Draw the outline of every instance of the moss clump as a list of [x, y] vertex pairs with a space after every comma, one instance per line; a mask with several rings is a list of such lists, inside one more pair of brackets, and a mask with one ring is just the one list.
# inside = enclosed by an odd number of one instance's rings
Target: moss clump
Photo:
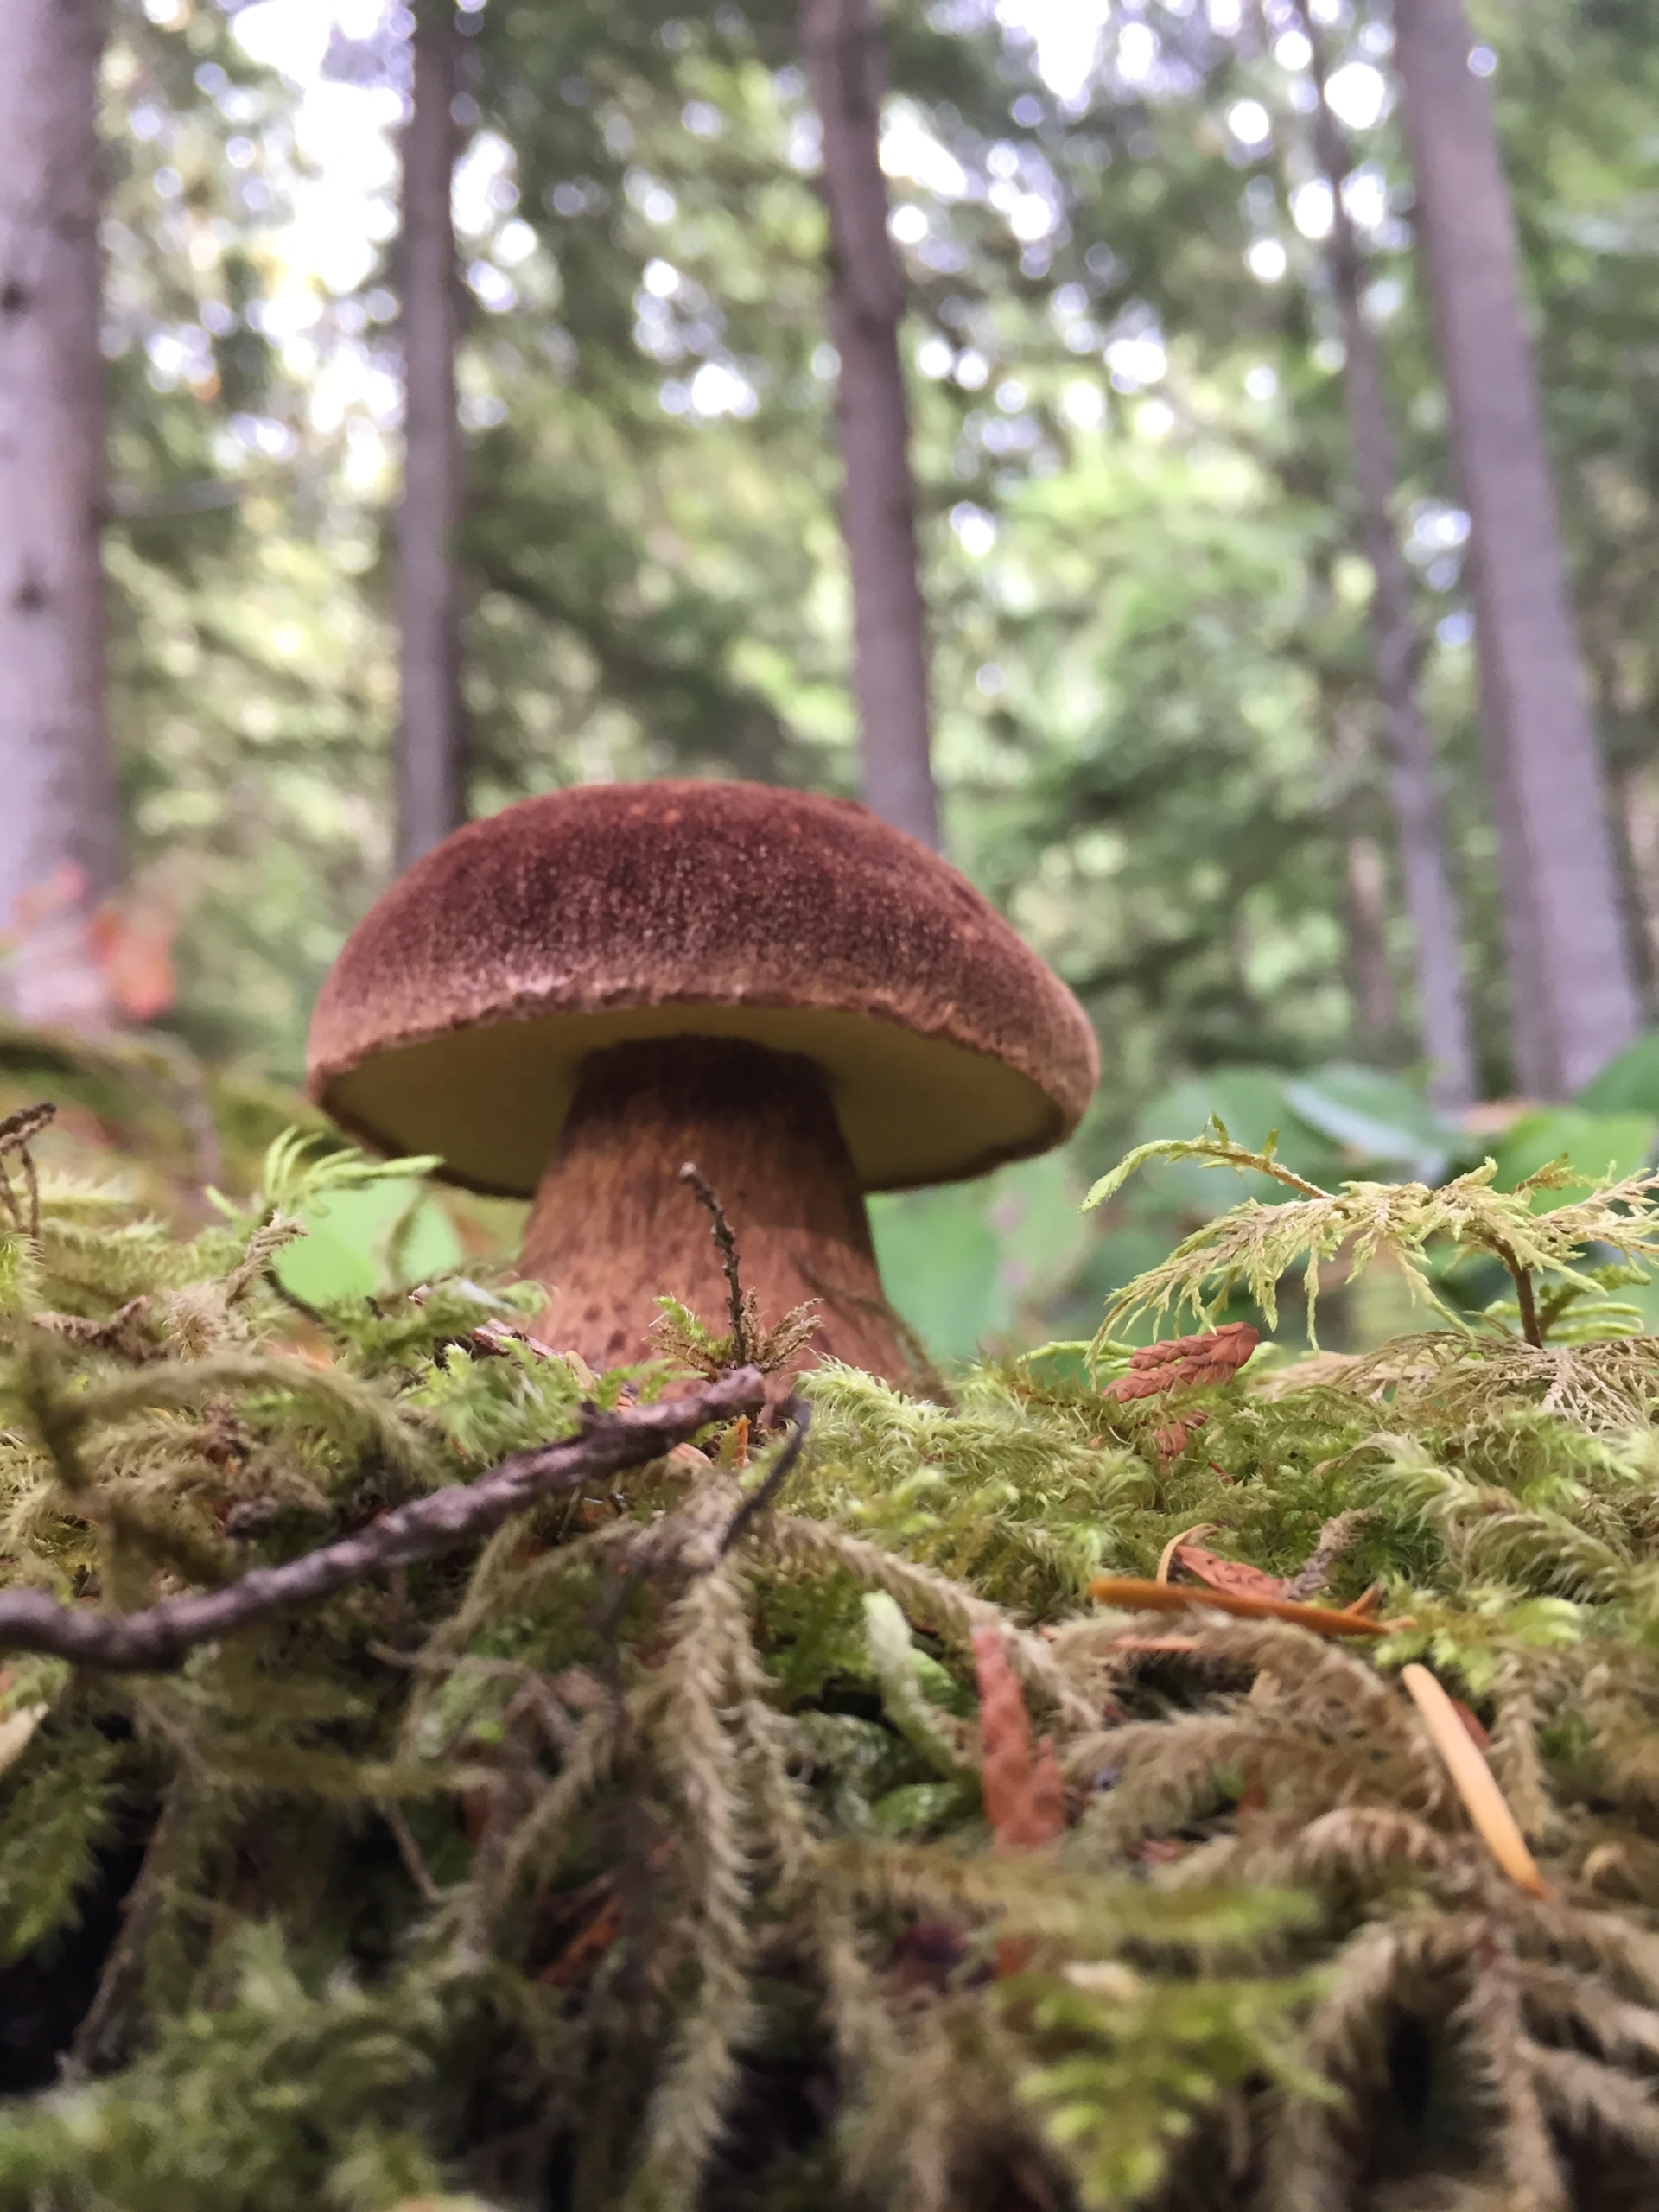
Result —
[[[0, 1694], [0, 2209], [380, 2212], [435, 2202], [588, 2212], [1020, 2212], [1128, 2206], [1301, 2212], [1646, 2204], [1659, 2147], [1659, 1348], [1609, 1306], [1615, 1274], [1659, 1242], [1652, 1183], [1630, 1180], [1535, 1213], [1550, 1173], [1516, 1195], [1370, 1186], [1234, 1211], [1136, 1289], [1142, 1300], [1212, 1301], [1368, 1233], [1413, 1262], [1461, 1235], [1515, 1260], [1516, 1302], [1355, 1358], [1274, 1359], [1172, 1397], [1116, 1390], [1130, 1355], [1102, 1340], [965, 1374], [950, 1406], [903, 1398], [850, 1370], [813, 1373], [808, 1445], [768, 1510], [736, 1519], [785, 1446], [731, 1426], [599, 1488], [541, 1502], [492, 1536], [197, 1648], [172, 1672], [123, 1675], [17, 1653]], [[597, 1379], [523, 1332], [525, 1293], [470, 1276], [301, 1313], [271, 1272], [298, 1211], [367, 1165], [278, 1144], [258, 1194], [185, 1235], [107, 1186], [42, 1174], [36, 1224], [13, 1148], [14, 1217], [0, 1236], [0, 1505], [4, 1586], [125, 1611], [288, 1560], [578, 1426], [583, 1410], [673, 1391], [672, 1363]], [[1239, 1581], [1396, 1624], [1343, 1638], [1192, 1608], [1126, 1617], [1090, 1603], [1094, 1578], [1219, 1571], [1176, 1541], [1198, 1526]], [[1527, 1896], [1498, 1868], [1395, 1675], [1416, 1658], [1463, 1701], [1548, 1890]], [[666, 1344], [713, 1344], [682, 1314]]]

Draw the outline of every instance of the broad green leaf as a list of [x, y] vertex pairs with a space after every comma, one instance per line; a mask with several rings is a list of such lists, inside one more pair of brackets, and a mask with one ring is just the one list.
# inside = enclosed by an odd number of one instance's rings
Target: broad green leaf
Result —
[[1440, 1181], [1453, 1160], [1474, 1149], [1462, 1130], [1437, 1116], [1420, 1092], [1397, 1075], [1350, 1064], [1332, 1063], [1310, 1077], [1289, 1079], [1283, 1086], [1283, 1097], [1300, 1120], [1350, 1154], [1353, 1169], [1369, 1166], [1386, 1166], [1431, 1184]]
[[[1513, 1123], [1494, 1151], [1497, 1169], [1495, 1188], [1510, 1191], [1556, 1160], [1563, 1158], [1575, 1176], [1600, 1178], [1611, 1172], [1615, 1177], [1637, 1173], [1651, 1155], [1659, 1129], [1659, 1120], [1640, 1113], [1593, 1114], [1577, 1107], [1559, 1107], [1529, 1113]], [[1541, 1213], [1571, 1202], [1577, 1194], [1571, 1187], [1536, 1190], [1532, 1198], [1533, 1211]]]
[[403, 1282], [418, 1281], [457, 1265], [462, 1257], [461, 1243], [448, 1219], [417, 1182], [402, 1177], [332, 1192], [301, 1209], [307, 1236], [283, 1249], [275, 1262], [280, 1281], [310, 1304], [373, 1295]]

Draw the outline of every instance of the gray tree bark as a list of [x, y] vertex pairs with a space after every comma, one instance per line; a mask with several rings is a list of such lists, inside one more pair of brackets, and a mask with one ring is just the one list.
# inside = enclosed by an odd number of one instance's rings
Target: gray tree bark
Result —
[[397, 866], [404, 869], [460, 824], [465, 815], [466, 732], [461, 687], [461, 584], [454, 551], [464, 502], [464, 459], [457, 412], [455, 359], [461, 334], [459, 280], [450, 197], [458, 139], [453, 113], [456, 79], [456, 37], [452, 0], [420, 0], [412, 38], [413, 79], [410, 114], [404, 131], [400, 279], [404, 394], [404, 469], [397, 524], [397, 607], [400, 633], [401, 710], [395, 758]]
[[1388, 908], [1386, 870], [1382, 849], [1374, 837], [1361, 834], [1347, 839], [1344, 854], [1348, 962], [1357, 1027], [1365, 1044], [1376, 1049], [1385, 1049], [1395, 1029], [1399, 1016], [1387, 943]]
[[1324, 57], [1316, 26], [1305, 16], [1313, 49], [1319, 102], [1314, 124], [1317, 158], [1332, 192], [1332, 221], [1327, 257], [1344, 345], [1344, 390], [1360, 507], [1363, 544], [1375, 579], [1370, 613], [1405, 907], [1413, 933], [1419, 1032], [1428, 1067], [1428, 1095], [1442, 1108], [1457, 1109], [1473, 1103], [1477, 1084], [1462, 966], [1460, 912], [1452, 880], [1433, 742], [1421, 708], [1416, 684], [1417, 642], [1408, 570], [1391, 516], [1397, 474], [1378, 340], [1363, 309], [1362, 260], [1355, 229], [1342, 197], [1342, 184], [1351, 165], [1336, 118], [1324, 101]]
[[1535, 370], [1523, 312], [1517, 242], [1486, 86], [1467, 67], [1471, 39], [1460, 0], [1396, 0], [1396, 53], [1457, 472], [1470, 514], [1484, 741], [1499, 843], [1516, 1073], [1524, 1090], [1546, 1099], [1571, 1096], [1636, 1033], [1639, 1021], [1608, 830], [1603, 772], [1580, 665]]
[[0, 808], [0, 931], [17, 928], [21, 900], [35, 910], [0, 976], [10, 1008], [25, 1020], [92, 1028], [108, 1020], [108, 999], [86, 926], [92, 904], [117, 886], [122, 872], [122, 836], [105, 714], [106, 608], [99, 535], [105, 496], [105, 408], [99, 328], [101, 166], [97, 129], [97, 76], [105, 30], [103, 0], [7, 0], [0, 84], [0, 757], [5, 766], [4, 806]]
[[830, 325], [839, 358], [838, 416], [844, 468], [842, 515], [854, 601], [855, 687], [861, 719], [862, 779], [866, 801], [881, 817], [937, 849], [940, 841], [938, 802], [930, 762], [930, 703], [925, 609], [919, 580], [906, 391], [899, 345], [906, 287], [887, 230], [888, 200], [879, 157], [880, 111], [886, 56], [872, 0], [801, 0], [800, 36], [823, 135], [823, 191], [830, 224]]

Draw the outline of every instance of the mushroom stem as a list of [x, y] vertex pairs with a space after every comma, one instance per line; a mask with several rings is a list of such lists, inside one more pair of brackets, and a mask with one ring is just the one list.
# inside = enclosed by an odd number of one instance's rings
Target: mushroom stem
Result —
[[884, 1300], [862, 1195], [823, 1074], [810, 1060], [740, 1041], [690, 1035], [619, 1045], [595, 1054], [583, 1065], [561, 1140], [542, 1179], [527, 1228], [521, 1270], [550, 1287], [540, 1332], [600, 1369], [651, 1356], [657, 1297], [672, 1294], [719, 1329], [727, 1309], [727, 1292], [704, 1212], [679, 1176], [682, 1162], [695, 1160], [717, 1193], [738, 1240], [743, 1288], [757, 1294], [763, 1325], [773, 1325], [795, 1306], [816, 1299], [822, 1321], [804, 1357], [840, 1359], [903, 1385], [916, 1380]]

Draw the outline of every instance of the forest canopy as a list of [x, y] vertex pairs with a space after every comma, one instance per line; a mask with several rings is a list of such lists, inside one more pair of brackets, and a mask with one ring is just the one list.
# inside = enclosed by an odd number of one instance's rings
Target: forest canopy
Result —
[[[1414, 175], [1385, 11], [1270, 6], [1033, 12], [946, 5], [891, 17], [880, 152], [906, 300], [900, 338], [933, 667], [933, 767], [950, 852], [1084, 997], [1103, 1039], [1105, 1079], [1063, 1189], [1075, 1193], [1131, 1138], [1189, 1128], [1241, 1084], [1255, 1093], [1353, 1065], [1423, 1080], [1422, 994], [1389, 795], [1389, 735], [1372, 668], [1372, 575], [1344, 407], [1344, 312], [1310, 89], [1311, 29], [1351, 166], [1341, 189], [1396, 449], [1393, 502], [1420, 705], [1431, 737], [1478, 1092], [1518, 1089], [1492, 802], [1478, 739], [1468, 537], [1414, 213]], [[454, 213], [463, 296], [456, 369], [467, 493], [455, 551], [471, 810], [575, 780], [692, 771], [857, 791], [817, 121], [790, 13], [491, 3], [455, 18]], [[394, 11], [120, 6], [103, 60], [114, 721], [138, 927], [170, 944], [174, 984], [159, 1020], [198, 1052], [292, 1077], [318, 981], [392, 861], [391, 752], [397, 710], [398, 135], [409, 94], [407, 22]], [[1649, 995], [1656, 912], [1650, 616], [1652, 51], [1638, 10], [1562, 1], [1475, 26], [1513, 202], [1584, 668], [1605, 764], [1609, 831], [1632, 972]], [[1016, 1223], [1039, 1221], [1061, 1187], [1046, 1173], [934, 1224], [1031, 1277]], [[1135, 1262], [1032, 1229], [1043, 1297], [1088, 1270], [1085, 1300]], [[954, 1319], [935, 1294], [928, 1315], [963, 1350], [1021, 1305], [993, 1268]]]

